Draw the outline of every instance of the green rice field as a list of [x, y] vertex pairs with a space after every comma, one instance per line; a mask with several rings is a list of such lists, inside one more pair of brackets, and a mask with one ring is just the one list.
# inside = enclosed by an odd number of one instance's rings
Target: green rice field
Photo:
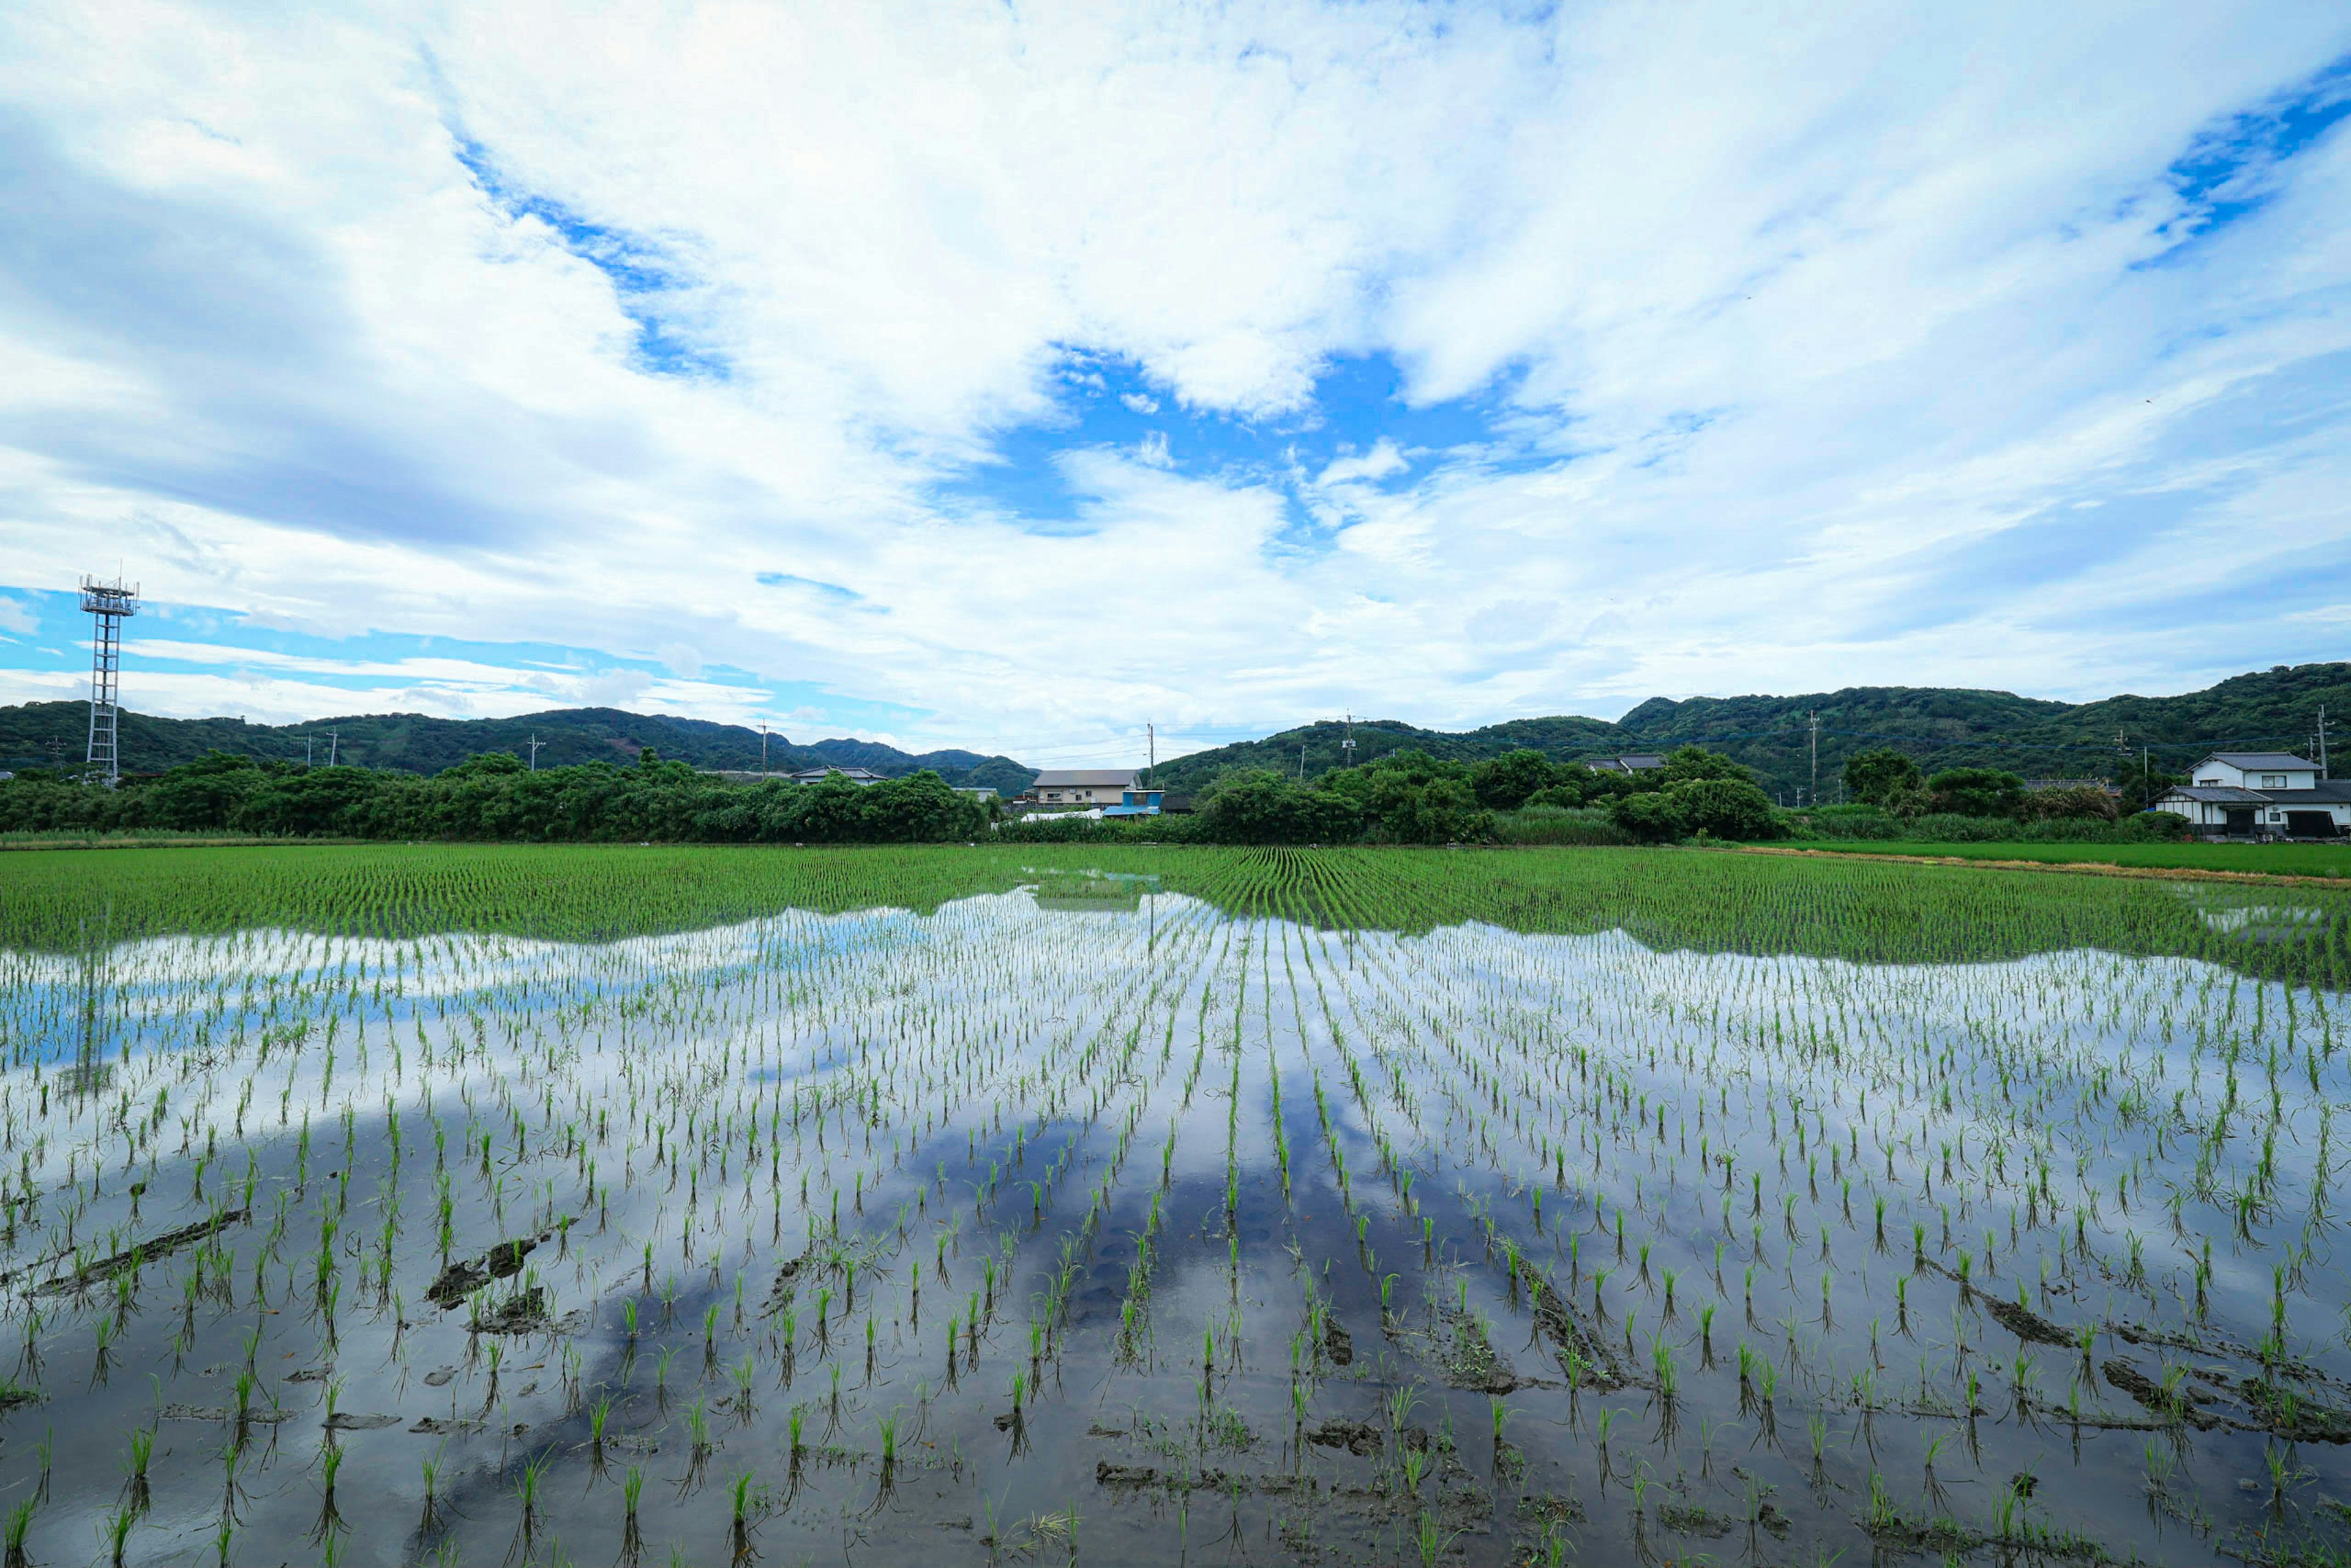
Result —
[[2351, 1284], [2335, 1202], [2335, 1119], [2351, 1101], [2351, 891], [1721, 853], [1614, 851], [322, 846], [0, 855], [0, 1539], [7, 1563], [2054, 1563], [2351, 1562]]
[[1843, 854], [1947, 857], [1979, 860], [2105, 864], [2128, 868], [2228, 872], [2304, 877], [2351, 877], [2351, 844], [2303, 842], [2273, 844], [2195, 842], [2114, 844], [2003, 841], [1943, 843], [1893, 841], [1790, 841], [1776, 847]]

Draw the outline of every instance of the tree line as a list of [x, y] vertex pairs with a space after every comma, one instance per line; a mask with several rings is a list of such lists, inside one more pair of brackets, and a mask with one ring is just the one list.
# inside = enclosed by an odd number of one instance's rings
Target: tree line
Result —
[[1884, 748], [1855, 756], [1844, 771], [1856, 805], [1795, 814], [1778, 809], [1740, 763], [1689, 745], [1640, 773], [1601, 772], [1527, 748], [1469, 763], [1406, 749], [1304, 781], [1265, 768], [1229, 768], [1207, 785], [1196, 815], [1105, 821], [1075, 816], [1003, 824], [996, 804], [956, 790], [930, 770], [862, 788], [839, 778], [805, 785], [776, 780], [737, 784], [645, 749], [632, 767], [600, 762], [530, 770], [510, 753], [483, 753], [431, 776], [356, 767], [308, 768], [218, 752], [111, 790], [34, 768], [0, 786], [0, 831], [110, 832], [152, 830], [370, 839], [713, 842], [934, 842], [980, 839], [1195, 841], [1239, 844], [1484, 842], [1498, 839], [1498, 818], [1572, 820], [1601, 834], [1579, 841], [1659, 842], [1698, 838], [1992, 836], [1997, 823], [2111, 825], [2170, 782], [2152, 773], [2120, 800], [2097, 788], [2032, 790], [2014, 774], [1968, 767], [1926, 776], [1903, 754]]
[[632, 767], [600, 762], [530, 770], [510, 753], [483, 753], [431, 776], [356, 767], [308, 768], [218, 752], [111, 790], [28, 769], [0, 787], [0, 831], [204, 831], [280, 836], [561, 841], [909, 842], [977, 839], [990, 831], [994, 812], [980, 798], [958, 792], [930, 770], [865, 787], [837, 778], [805, 785], [776, 780], [735, 785], [647, 748]]

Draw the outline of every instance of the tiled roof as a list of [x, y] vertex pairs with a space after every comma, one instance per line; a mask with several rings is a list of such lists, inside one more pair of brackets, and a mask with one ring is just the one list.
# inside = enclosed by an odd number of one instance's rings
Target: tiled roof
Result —
[[2314, 762], [2294, 755], [2278, 752], [2256, 752], [2252, 753], [2214, 753], [2203, 760], [2217, 761], [2240, 769], [2288, 769], [2313, 770], [2316, 767]]
[[2351, 780], [2319, 780], [2313, 788], [2305, 789], [2267, 789], [2261, 792], [2270, 800], [2281, 805], [2344, 803], [2351, 801]]

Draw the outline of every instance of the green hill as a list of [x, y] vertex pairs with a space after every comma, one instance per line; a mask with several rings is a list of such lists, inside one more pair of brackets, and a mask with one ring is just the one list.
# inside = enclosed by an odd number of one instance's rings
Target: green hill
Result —
[[[1885, 744], [1909, 753], [1928, 771], [1969, 764], [2003, 767], [2029, 777], [2112, 777], [2125, 753], [2144, 746], [2176, 770], [2213, 748], [2309, 748], [2322, 704], [2340, 724], [2351, 722], [2351, 663], [2273, 667], [2169, 698], [2122, 695], [2079, 705], [1961, 688], [1856, 687], [1807, 695], [1647, 700], [1614, 723], [1573, 715], [1515, 719], [1461, 733], [1427, 730], [1392, 718], [1354, 723], [1355, 760], [1408, 747], [1469, 762], [1525, 746], [1563, 761], [1699, 743], [1751, 767], [1767, 789], [1784, 794], [1811, 780], [1808, 716], [1819, 716], [1819, 779], [1830, 789], [1853, 752]], [[430, 774], [483, 750], [526, 756], [536, 734], [542, 767], [598, 760], [630, 763], [645, 745], [704, 768], [757, 768], [761, 737], [744, 727], [590, 707], [495, 719], [451, 720], [412, 715], [355, 716], [280, 727], [225, 718], [178, 720], [125, 712], [120, 725], [124, 769], [154, 772], [215, 748], [262, 758], [300, 759], [308, 738], [315, 760], [325, 761], [331, 732], [339, 761]], [[952, 748], [916, 755], [878, 743], [837, 738], [796, 745], [771, 734], [767, 755], [770, 768], [860, 765], [892, 778], [931, 767], [952, 783], [991, 786], [1010, 794], [1027, 787], [1036, 771], [1008, 758]], [[1347, 726], [1330, 719], [1163, 763], [1155, 781], [1170, 792], [1195, 792], [1228, 767], [1265, 767], [1293, 774], [1319, 775], [1343, 765]], [[0, 768], [77, 764], [84, 754], [89, 713], [81, 702], [0, 706]]]
[[[2144, 747], [2176, 770], [2212, 749], [2273, 747], [2308, 751], [2322, 704], [2333, 716], [2329, 727], [2351, 721], [2351, 663], [2277, 667], [2229, 679], [2203, 691], [2168, 697], [2117, 696], [2086, 704], [2070, 704], [1991, 691], [1949, 688], [1859, 687], [1802, 695], [1648, 700], [1615, 722], [1570, 716], [1515, 720], [1462, 733], [1426, 730], [1393, 720], [1355, 723], [1358, 760], [1405, 747], [1459, 760], [1475, 760], [1524, 746], [1562, 761], [1701, 743], [1753, 768], [1767, 790], [1789, 793], [1811, 779], [1809, 716], [1819, 716], [1819, 776], [1825, 793], [1833, 789], [1847, 757], [1872, 747], [1891, 746], [1910, 755], [1928, 772], [1957, 766], [1997, 766], [2031, 777], [2112, 777], [2125, 754]], [[1295, 775], [1303, 744], [1309, 777], [1339, 766], [1345, 726], [1325, 720], [1265, 738], [1192, 754], [1161, 767], [1158, 780], [1169, 790], [1196, 790], [1228, 766], [1272, 767]]]
[[[1357, 763], [1396, 750], [1420, 749], [1443, 758], [1472, 761], [1526, 747], [1562, 759], [1593, 754], [1620, 747], [1621, 731], [1609, 722], [1573, 716], [1515, 720], [1460, 734], [1423, 729], [1395, 720], [1355, 720], [1352, 727]], [[1304, 748], [1303, 770], [1310, 779], [1346, 764], [1343, 745], [1351, 727], [1327, 719], [1265, 737], [1195, 753], [1159, 766], [1155, 779], [1164, 789], [1180, 793], [1199, 789], [1228, 767], [1270, 768], [1295, 777], [1301, 769], [1301, 747]]]
[[[430, 774], [482, 752], [503, 751], [528, 758], [534, 735], [540, 767], [602, 760], [631, 764], [644, 746], [701, 768], [756, 769], [761, 762], [761, 735], [745, 727], [601, 708], [541, 712], [506, 719], [451, 720], [415, 715], [350, 716], [291, 726], [259, 725], [231, 718], [172, 719], [123, 711], [118, 726], [121, 764], [126, 772], [155, 772], [216, 749], [264, 758], [299, 760], [307, 754], [322, 766], [332, 753], [340, 763]], [[931, 767], [952, 783], [991, 786], [1008, 793], [1026, 788], [1036, 772], [1009, 758], [950, 749], [914, 756], [879, 743], [839, 739], [796, 745], [771, 732], [765, 751], [768, 766], [776, 771], [824, 765], [858, 766], [894, 778]], [[89, 709], [83, 702], [50, 702], [0, 708], [0, 768], [78, 765], [86, 753]]]

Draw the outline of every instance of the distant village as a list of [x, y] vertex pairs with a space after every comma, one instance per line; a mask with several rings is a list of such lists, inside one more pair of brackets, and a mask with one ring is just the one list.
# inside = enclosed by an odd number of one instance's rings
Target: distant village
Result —
[[[2285, 752], [2215, 752], [2190, 768], [2188, 782], [2172, 787], [2151, 802], [2149, 809], [2183, 817], [2198, 837], [2237, 840], [2327, 839], [2351, 836], [2351, 780], [2331, 780], [2320, 762]], [[1050, 769], [1040, 772], [1028, 790], [1000, 800], [1007, 812], [1029, 820], [1074, 814], [1107, 819], [1189, 814], [1196, 809], [1193, 796], [1153, 789], [1144, 769]], [[785, 772], [717, 771], [730, 782], [754, 783], [772, 779], [807, 785], [832, 778], [862, 786], [885, 782], [884, 776], [861, 767], [828, 766]], [[1600, 773], [1638, 774], [1664, 768], [1663, 754], [1626, 754], [1590, 759], [1584, 765]], [[2120, 787], [2097, 779], [2032, 779], [2023, 781], [2028, 789], [2092, 788], [2119, 796]], [[960, 785], [956, 791], [986, 801], [999, 801], [998, 789]]]

